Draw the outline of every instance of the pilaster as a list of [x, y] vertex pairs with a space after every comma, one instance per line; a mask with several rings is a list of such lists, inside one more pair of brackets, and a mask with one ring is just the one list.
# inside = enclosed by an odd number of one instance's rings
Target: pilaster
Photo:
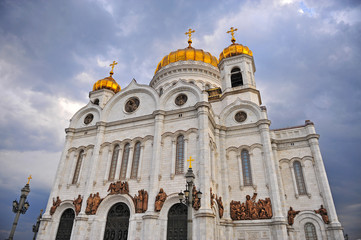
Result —
[[266, 175], [269, 188], [269, 191], [272, 203], [273, 213], [274, 235], [276, 239], [287, 239], [287, 233], [285, 217], [284, 217], [282, 209], [281, 200], [279, 194], [279, 189], [273, 155], [272, 153], [272, 149], [270, 136], [270, 132], [269, 128], [270, 122], [269, 120], [260, 121], [260, 123], [258, 127], [261, 135], [261, 139], [263, 147], [263, 158], [265, 165], [265, 171], [267, 171]]

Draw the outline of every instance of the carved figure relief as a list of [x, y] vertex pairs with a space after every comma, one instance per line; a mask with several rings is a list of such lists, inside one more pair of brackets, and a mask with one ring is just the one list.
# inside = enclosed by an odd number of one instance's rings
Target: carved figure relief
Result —
[[157, 196], [156, 195], [155, 206], [155, 211], [159, 212], [162, 208], [165, 201], [167, 197], [167, 195], [164, 191], [163, 188], [160, 188], [160, 190]]
[[134, 195], [133, 200], [135, 207], [136, 214], [137, 213], [143, 213], [147, 211], [148, 201], [148, 192], [143, 189], [138, 191], [138, 195]]
[[107, 195], [120, 194], [129, 194], [129, 186], [127, 182], [126, 182], [116, 181], [118, 182], [110, 183], [108, 190], [107, 191], [107, 192], [111, 192]]
[[131, 98], [126, 102], [125, 107], [125, 111], [129, 113], [134, 112], [139, 106], [140, 101], [139, 100], [138, 98], [133, 97]]
[[82, 203], [83, 199], [80, 194], [79, 196], [78, 194], [78, 198], [74, 199], [73, 204], [75, 208], [76, 215], [78, 215], [81, 210]]
[[179, 106], [181, 106], [186, 103], [188, 98], [187, 99], [187, 95], [183, 94], [181, 94], [177, 96], [175, 100], [175, 104]]
[[323, 220], [326, 224], [329, 224], [329, 220], [328, 216], [327, 211], [323, 206], [322, 204], [319, 210], [314, 210], [315, 213], [320, 214]]
[[293, 225], [295, 216], [299, 213], [301, 212], [299, 211], [292, 210], [294, 209], [291, 207], [290, 208], [288, 212], [288, 224], [292, 226]]
[[219, 213], [219, 217], [221, 218], [223, 217], [224, 209], [223, 203], [222, 201], [222, 197], [219, 197], [219, 199], [216, 195], [216, 199], [218, 206]]
[[90, 194], [87, 200], [87, 206], [85, 212], [88, 215], [92, 215], [96, 214], [96, 212], [100, 204], [103, 199], [100, 198], [99, 193], [98, 191], [96, 194]]
[[247, 220], [264, 219], [268, 219], [272, 218], [273, 214], [272, 211], [272, 207], [270, 198], [266, 198], [265, 200], [260, 199], [256, 202], [257, 193], [253, 193], [252, 199], [248, 194], [246, 197], [246, 202], [244, 203], [239, 202], [241, 201], [231, 201], [230, 206], [231, 216], [232, 220]]
[[211, 206], [215, 205], [214, 204], [215, 195], [216, 194], [212, 193], [212, 188], [210, 188], [210, 198]]
[[60, 206], [61, 202], [60, 198], [59, 197], [58, 195], [56, 201], [55, 200], [53, 197], [53, 205], [50, 210], [50, 215], [53, 215], [55, 212], [57, 207]]
[[193, 200], [193, 208], [197, 211], [198, 211], [201, 205], [200, 203], [200, 199], [198, 198], [197, 193], [196, 186], [193, 186], [192, 192]]

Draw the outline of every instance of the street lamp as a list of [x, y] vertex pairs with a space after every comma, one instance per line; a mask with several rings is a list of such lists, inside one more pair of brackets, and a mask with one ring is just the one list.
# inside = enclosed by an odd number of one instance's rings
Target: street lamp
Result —
[[[181, 203], [185, 204], [187, 207], [187, 240], [192, 240], [192, 213], [194, 200], [193, 199], [193, 191], [192, 193], [194, 182], [195, 176], [192, 169], [191, 162], [194, 161], [191, 156], [187, 161], [190, 163], [189, 166], [187, 173], [185, 175], [186, 180], [187, 184], [186, 186], [186, 190], [184, 190], [184, 194], [182, 191], [178, 194], [180, 202]], [[202, 194], [199, 190], [196, 194], [197, 194], [197, 198], [200, 200], [202, 196]]]
[[26, 199], [28, 195], [30, 192], [30, 186], [29, 188], [30, 179], [32, 179], [31, 175], [30, 175], [27, 183], [21, 190], [21, 192], [20, 201], [14, 200], [12, 206], [13, 207], [12, 211], [16, 214], [12, 227], [8, 240], [13, 240], [13, 238], [17, 225], [20, 215], [21, 214], [25, 214], [28, 209], [30, 205]]
[[37, 219], [36, 225], [33, 225], [33, 229], [34, 235], [33, 240], [36, 240], [36, 238], [39, 228], [40, 224], [40, 220], [42, 216], [43, 209], [41, 209], [40, 212], [40, 214]]

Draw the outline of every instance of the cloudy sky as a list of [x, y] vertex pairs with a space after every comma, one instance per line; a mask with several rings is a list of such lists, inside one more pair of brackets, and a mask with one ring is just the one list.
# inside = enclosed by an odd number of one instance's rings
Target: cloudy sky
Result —
[[17, 239], [29, 239], [31, 228], [41, 208], [45, 207], [64, 142], [66, 128], [72, 115], [89, 101], [88, 94], [97, 80], [107, 76], [110, 69], [108, 65], [114, 60], [118, 61], [114, 77], [123, 89], [134, 78], [140, 83], [149, 84], [158, 62], [169, 52], [187, 46], [187, 39], [184, 33], [188, 28], [194, 28], [193, 46], [210, 52], [216, 57], [231, 41], [226, 32], [231, 26], [239, 28], [236, 34], [237, 42], [246, 45], [253, 51], [256, 65], [256, 81], [274, 128], [302, 125], [307, 118], [313, 121], [319, 134], [321, 149], [340, 221], [351, 239], [361, 238], [361, 120], [361, 1], [312, 0], [257, 0], [241, 1], [237, 0], [171, 1], [119, 1], [94, 0], [54, 1], [0, 0], [0, 95], [3, 99], [0, 104], [0, 239], [7, 238], [14, 216], [10, 209], [12, 201], [18, 198], [29, 174], [33, 175], [29, 200], [31, 206], [26, 214], [22, 215], [15, 235]]

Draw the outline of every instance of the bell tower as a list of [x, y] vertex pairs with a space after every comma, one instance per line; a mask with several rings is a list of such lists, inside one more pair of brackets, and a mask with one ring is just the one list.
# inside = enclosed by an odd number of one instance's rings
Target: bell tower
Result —
[[261, 104], [259, 92], [256, 88], [256, 86], [254, 74], [256, 70], [252, 51], [248, 47], [241, 44], [236, 43], [236, 40], [234, 36], [234, 32], [237, 31], [237, 27], [235, 30], [232, 26], [231, 29], [226, 33], [230, 33], [232, 36], [231, 40], [232, 44], [226, 48], [220, 53], [218, 66], [220, 71], [222, 86], [222, 91], [224, 95], [231, 92], [235, 93], [236, 92], [240, 94], [241, 99], [252, 101], [259, 105]]

